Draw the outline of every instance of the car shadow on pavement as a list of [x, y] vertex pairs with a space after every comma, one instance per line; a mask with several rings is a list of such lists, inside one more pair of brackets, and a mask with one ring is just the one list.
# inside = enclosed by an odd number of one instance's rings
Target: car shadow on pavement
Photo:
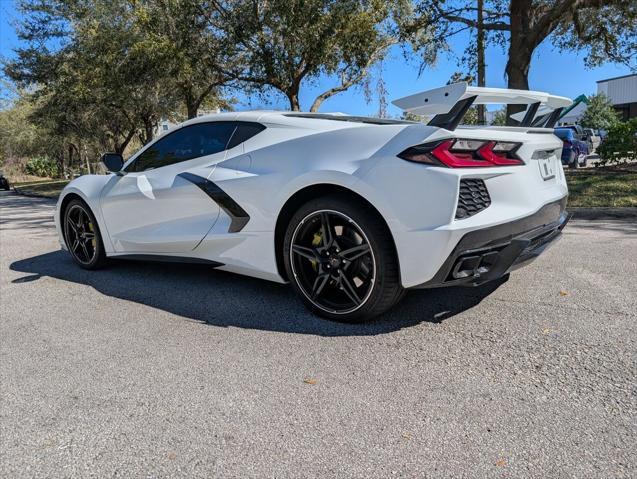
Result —
[[361, 336], [383, 334], [425, 322], [438, 323], [476, 305], [500, 286], [507, 278], [476, 288], [445, 288], [434, 290], [413, 290], [393, 309], [375, 321], [358, 325], [343, 324], [320, 319], [307, 311], [288, 286], [214, 270], [205, 265], [143, 262], [119, 260], [110, 262], [106, 268], [96, 271], [87, 271], [78, 267], [66, 252], [56, 251], [13, 262], [10, 266], [11, 270], [30, 274], [13, 280], [14, 284], [31, 283], [45, 276], [90, 286], [101, 293], [114, 298], [135, 302], [218, 327], [232, 327], [325, 336]]

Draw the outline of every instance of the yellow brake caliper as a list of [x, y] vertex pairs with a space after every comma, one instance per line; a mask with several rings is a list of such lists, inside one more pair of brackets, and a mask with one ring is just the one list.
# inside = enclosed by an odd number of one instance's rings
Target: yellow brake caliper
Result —
[[[92, 222], [89, 222], [89, 226], [88, 224], [89, 229], [93, 234], [94, 232], [94, 230]], [[96, 244], [95, 235], [91, 241], [94, 248], [96, 247]]]
[[[317, 247], [321, 244], [322, 240], [322, 232], [317, 232], [316, 234], [315, 232], [312, 242], [312, 246]], [[311, 261], [313, 268], [316, 272], [317, 269], [317, 264], [318, 264], [316, 260], [312, 260], [314, 261]]]

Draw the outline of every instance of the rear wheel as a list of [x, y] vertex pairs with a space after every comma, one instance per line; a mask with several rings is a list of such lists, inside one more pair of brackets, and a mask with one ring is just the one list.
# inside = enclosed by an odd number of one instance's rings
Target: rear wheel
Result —
[[63, 223], [65, 241], [68, 249], [76, 263], [84, 269], [97, 269], [105, 264], [106, 260], [106, 256], [97, 222], [89, 207], [81, 200], [75, 199], [68, 204], [64, 212]]
[[571, 151], [570, 158], [569, 168], [575, 168], [575, 169], [579, 167], [578, 158], [578, 153], [574, 151]]
[[287, 273], [293, 287], [310, 309], [323, 317], [344, 322], [362, 322], [385, 312], [402, 297], [403, 289], [400, 284], [398, 264], [391, 237], [382, 221], [374, 211], [343, 196], [330, 196], [309, 201], [299, 209], [289, 223], [284, 240], [284, 260]]

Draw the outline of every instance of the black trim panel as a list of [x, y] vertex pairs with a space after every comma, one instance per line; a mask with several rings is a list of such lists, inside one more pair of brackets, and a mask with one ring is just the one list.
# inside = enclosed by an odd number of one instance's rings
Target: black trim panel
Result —
[[196, 185], [203, 191], [225, 211], [231, 217], [231, 223], [228, 232], [233, 233], [239, 232], [243, 229], [250, 219], [248, 213], [215, 183], [203, 177], [187, 172], [182, 172], [178, 176]]
[[[469, 232], [462, 237], [452, 252], [431, 280], [412, 288], [428, 288], [444, 286], [465, 285], [476, 285], [499, 278], [514, 267], [537, 257], [551, 242], [557, 238], [570, 218], [565, 209], [567, 196], [560, 200], [546, 205], [532, 215], [511, 222]], [[449, 279], [453, 274], [453, 270], [460, 259], [470, 256], [480, 256], [489, 253], [497, 253], [497, 257], [492, 260], [492, 267], [487, 274], [479, 277], [468, 277], [464, 279]]]
[[173, 263], [203, 264], [205, 264], [216, 268], [225, 265], [222, 263], [206, 259], [198, 258], [166, 255], [146, 254], [125, 254], [123, 255], [118, 255], [110, 257], [113, 259], [120, 259], [140, 261], [162, 262]]

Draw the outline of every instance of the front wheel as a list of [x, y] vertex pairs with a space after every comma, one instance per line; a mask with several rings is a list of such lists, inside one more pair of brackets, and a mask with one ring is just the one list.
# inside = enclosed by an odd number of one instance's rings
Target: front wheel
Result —
[[361, 322], [383, 313], [395, 304], [402, 297], [403, 289], [400, 283], [398, 262], [390, 233], [377, 213], [369, 207], [355, 202], [344, 196], [335, 195], [312, 200], [301, 207], [289, 222], [284, 241], [284, 259], [286, 271], [294, 289], [313, 312], [333, 320], [347, 322]]
[[82, 201], [78, 199], [74, 199], [67, 206], [64, 212], [63, 219], [64, 236], [67, 247], [73, 258], [78, 265], [85, 269], [97, 269], [105, 264], [106, 260], [106, 256], [97, 222], [89, 207]]

